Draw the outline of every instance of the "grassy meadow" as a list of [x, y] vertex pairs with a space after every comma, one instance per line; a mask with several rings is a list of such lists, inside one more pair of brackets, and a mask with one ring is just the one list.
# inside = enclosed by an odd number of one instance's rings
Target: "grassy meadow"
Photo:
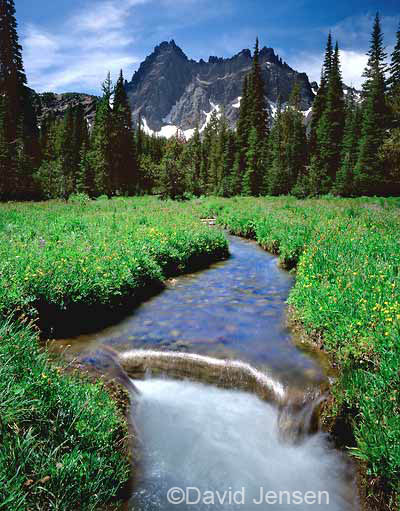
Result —
[[31, 322], [49, 327], [57, 314], [40, 317], [45, 312], [89, 311], [98, 307], [118, 309], [126, 300], [141, 296], [141, 292], [155, 285], [161, 285], [165, 279], [227, 256], [227, 243], [222, 232], [201, 224], [200, 217], [216, 217], [219, 224], [235, 234], [256, 239], [262, 247], [279, 255], [282, 265], [289, 269], [297, 268], [297, 279], [289, 298], [295, 317], [312, 339], [317, 339], [341, 370], [333, 389], [333, 403], [326, 412], [326, 420], [352, 433], [343, 440], [368, 469], [372, 500], [383, 491], [388, 507], [394, 510], [399, 503], [400, 449], [400, 205], [398, 199], [316, 199], [300, 201], [293, 198], [210, 198], [184, 202], [161, 201], [151, 197], [90, 201], [84, 197], [75, 197], [70, 202], [12, 203], [0, 205], [0, 428], [3, 440], [0, 449], [0, 510], [97, 509], [111, 499], [128, 478], [128, 459], [113, 447], [123, 441], [125, 429], [114, 403], [101, 384], [94, 384], [64, 373], [61, 362], [57, 368], [38, 347], [38, 331]]
[[[194, 215], [191, 206], [145, 198], [89, 201], [81, 197], [66, 204], [61, 202], [0, 204], [0, 393], [0, 510], [27, 511], [42, 510], [95, 510], [113, 499], [129, 478], [129, 460], [119, 446], [124, 444], [126, 433], [125, 421], [119, 414], [115, 404], [101, 384], [93, 384], [75, 375], [66, 375], [61, 362], [56, 366], [48, 362], [46, 354], [39, 350], [38, 331], [31, 325], [38, 320], [44, 304], [52, 306], [50, 310], [67, 312], [78, 305], [81, 312], [100, 306], [118, 307], [128, 297], [133, 300], [146, 287], [161, 284], [167, 277], [227, 256], [227, 242], [222, 234], [203, 225]], [[46, 317], [41, 322], [51, 327], [52, 317]]]
[[262, 247], [279, 255], [282, 265], [288, 268], [297, 267], [296, 282], [289, 299], [295, 315], [311, 338], [317, 340], [331, 356], [332, 361], [340, 367], [339, 376], [333, 388], [334, 401], [325, 418], [342, 434], [349, 429], [352, 435], [342, 439], [344, 443], [351, 441], [351, 453], [366, 465], [370, 483], [371, 503], [383, 493], [383, 498], [391, 509], [397, 509], [400, 504], [400, 251], [400, 201], [396, 199], [332, 199], [299, 201], [291, 198], [233, 198], [229, 199], [208, 199], [203, 206], [203, 215], [216, 215], [219, 223], [235, 234], [256, 239]]

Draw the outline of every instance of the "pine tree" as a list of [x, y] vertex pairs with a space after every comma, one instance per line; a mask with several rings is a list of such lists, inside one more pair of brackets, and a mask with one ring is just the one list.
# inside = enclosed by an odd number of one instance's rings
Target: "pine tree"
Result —
[[359, 193], [369, 195], [379, 194], [382, 177], [382, 167], [377, 156], [384, 140], [387, 127], [387, 116], [385, 72], [385, 60], [386, 56], [383, 45], [383, 35], [381, 31], [379, 15], [377, 15], [374, 24], [368, 64], [364, 74], [366, 81], [364, 88], [363, 117], [358, 159], [355, 171], [355, 185]]
[[[384, 45], [379, 13], [377, 13], [375, 17], [371, 39], [371, 46], [369, 52], [367, 53], [368, 59], [367, 66], [363, 74], [364, 79], [363, 88], [364, 97], [367, 98], [369, 90], [374, 84], [376, 77], [379, 76], [384, 77], [387, 69], [386, 60], [387, 56]], [[384, 89], [386, 89], [386, 84], [384, 84]]]
[[396, 35], [396, 44], [394, 48], [393, 52], [391, 56], [391, 62], [389, 70], [390, 74], [388, 81], [389, 90], [392, 97], [396, 95], [400, 95], [400, 25]]
[[109, 74], [103, 85], [103, 95], [101, 99], [97, 104], [95, 121], [91, 138], [91, 147], [88, 156], [92, 170], [94, 183], [94, 195], [98, 195], [107, 194], [110, 198], [113, 193], [112, 179], [111, 174], [114, 157], [114, 150], [112, 144], [112, 135], [113, 131], [111, 106], [110, 105], [112, 97], [112, 84]]
[[10, 198], [27, 198], [33, 195], [33, 166], [38, 163], [39, 156], [38, 133], [36, 120], [32, 104], [31, 93], [26, 86], [27, 82], [22, 59], [22, 50], [18, 38], [15, 6], [13, 0], [0, 0], [0, 96], [4, 98], [3, 107], [3, 134], [5, 142], [8, 146], [8, 162], [1, 171], [0, 178], [0, 188], [3, 192], [3, 197]]
[[198, 123], [196, 123], [194, 133], [188, 144], [189, 159], [187, 181], [187, 188], [190, 193], [196, 196], [200, 196], [202, 194], [203, 186], [201, 179], [202, 151], [202, 146], [200, 136]]
[[232, 130], [228, 130], [228, 133], [222, 158], [221, 179], [219, 189], [219, 195], [226, 197], [233, 195], [232, 184], [232, 179], [235, 160], [236, 150], [236, 138], [235, 134]]
[[179, 138], [179, 136], [175, 136], [168, 141], [165, 153], [160, 164], [160, 189], [162, 198], [179, 199], [183, 197], [185, 189], [184, 175], [179, 164], [183, 148], [182, 142]]
[[390, 73], [388, 81], [389, 91], [390, 119], [392, 128], [396, 129], [400, 129], [400, 26], [397, 34], [397, 38], [395, 47], [391, 57]]
[[299, 176], [304, 174], [307, 161], [307, 142], [306, 129], [304, 121], [304, 116], [300, 108], [301, 92], [300, 85], [297, 81], [293, 88], [289, 99], [289, 103], [283, 115], [283, 135], [286, 157], [286, 186], [285, 193], [290, 193], [297, 181]]
[[317, 152], [318, 160], [317, 165], [320, 165], [321, 187], [321, 193], [327, 193], [330, 189], [335, 180], [336, 173], [340, 167], [341, 151], [345, 118], [345, 112], [343, 86], [341, 75], [338, 44], [336, 43], [334, 54], [331, 63], [326, 98], [326, 106], [317, 129]]
[[283, 136], [283, 131], [282, 106], [281, 97], [278, 98], [277, 110], [272, 128], [269, 139], [269, 156], [268, 169], [265, 178], [264, 188], [268, 195], [279, 195], [285, 192], [285, 152]]
[[257, 136], [258, 140], [262, 140], [267, 135], [268, 129], [268, 117], [265, 99], [265, 90], [264, 81], [262, 77], [261, 69], [259, 59], [259, 41], [257, 37], [254, 50], [252, 71], [250, 77], [250, 88], [249, 86], [251, 103], [250, 124], [251, 128], [255, 128], [257, 132]]
[[242, 95], [240, 103], [239, 114], [236, 133], [237, 143], [237, 150], [233, 169], [231, 182], [233, 195], [241, 194], [242, 189], [242, 184], [243, 176], [246, 165], [246, 156], [250, 130], [251, 122], [251, 115], [250, 80], [250, 76], [246, 75], [243, 82], [243, 86]]
[[354, 171], [358, 156], [358, 144], [361, 133], [360, 126], [362, 118], [361, 114], [361, 110], [357, 104], [356, 105], [354, 90], [352, 89], [348, 92], [346, 106], [345, 124], [341, 156], [341, 166], [336, 176], [336, 180], [332, 190], [336, 195], [347, 196], [352, 196], [357, 194], [354, 184]]
[[265, 99], [265, 89], [259, 59], [259, 41], [257, 37], [254, 50], [252, 70], [244, 86], [239, 121], [238, 139], [239, 141], [239, 153], [236, 158], [234, 169], [235, 178], [234, 183], [241, 179], [241, 183], [242, 193], [246, 195], [259, 195], [263, 192], [264, 170], [262, 166], [263, 158], [263, 145], [268, 133], [268, 118]]
[[114, 150], [114, 155], [113, 166], [111, 174], [112, 186], [113, 190], [125, 194], [131, 194], [136, 190], [138, 182], [134, 134], [132, 126], [132, 122], [131, 111], [124, 85], [124, 80], [122, 70], [115, 88], [114, 97], [112, 121], [113, 127], [113, 138], [112, 143]]
[[333, 53], [332, 38], [331, 34], [329, 32], [325, 53], [323, 66], [321, 72], [321, 76], [320, 85], [312, 106], [312, 117], [310, 127], [309, 144], [309, 154], [313, 156], [317, 156], [317, 131], [323, 114], [326, 108], [327, 96], [327, 86], [329, 81], [330, 73], [332, 66]]
[[334, 53], [333, 49], [332, 36], [331, 32], [329, 32], [327, 42], [324, 59], [323, 68], [324, 75], [326, 80], [329, 81], [330, 75], [332, 69], [333, 63]]
[[212, 152], [215, 147], [218, 131], [218, 126], [219, 122], [218, 118], [218, 114], [216, 110], [214, 110], [211, 115], [208, 123], [205, 127], [203, 131], [202, 156], [201, 175], [201, 181], [204, 187], [204, 192], [209, 194], [212, 190], [213, 182], [212, 174], [215, 170], [211, 170], [211, 166], [213, 158], [212, 156]]
[[242, 195], [248, 196], [251, 195], [255, 196], [261, 194], [262, 182], [261, 170], [259, 162], [261, 153], [261, 143], [257, 129], [254, 125], [251, 129], [248, 144], [248, 148], [246, 154], [246, 167], [242, 183]]

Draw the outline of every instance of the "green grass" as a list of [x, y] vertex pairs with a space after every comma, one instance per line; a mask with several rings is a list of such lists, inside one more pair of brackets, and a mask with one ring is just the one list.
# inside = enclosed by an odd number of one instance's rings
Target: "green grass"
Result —
[[297, 267], [296, 283], [291, 293], [289, 301], [307, 332], [312, 335], [322, 336], [324, 348], [340, 367], [340, 376], [333, 388], [334, 404], [332, 415], [346, 420], [352, 429], [355, 443], [351, 451], [353, 455], [365, 462], [372, 482], [379, 478], [379, 485], [372, 485], [373, 491], [386, 491], [388, 505], [395, 510], [400, 504], [400, 261], [400, 213], [398, 200], [360, 199], [347, 200], [333, 199], [298, 201], [292, 198], [274, 198], [258, 199], [235, 198], [231, 199], [208, 199], [202, 207], [203, 215], [217, 215], [218, 222], [236, 234], [255, 238], [264, 248], [279, 254], [282, 264], [287, 267]]
[[35, 511], [79, 509], [83, 511], [98, 509], [115, 497], [128, 478], [130, 461], [119, 447], [126, 433], [123, 419], [118, 415], [115, 403], [103, 387], [69, 375], [48, 362], [45, 353], [40, 351], [37, 335], [32, 328], [18, 320], [23, 316], [30, 321], [40, 321], [50, 327], [53, 317], [38, 318], [45, 304], [54, 310], [66, 313], [78, 306], [80, 311], [89, 311], [99, 306], [118, 308], [128, 298], [133, 299], [149, 286], [162, 283], [168, 276], [184, 272], [203, 264], [226, 257], [228, 244], [222, 234], [203, 225], [192, 211], [192, 205], [164, 202], [148, 198], [88, 201], [82, 200], [67, 204], [56, 202], [33, 204], [0, 204], [0, 386], [0, 510]]
[[82, 305], [88, 308], [104, 304], [117, 306], [121, 301], [153, 283], [160, 283], [168, 276], [186, 271], [200, 263], [219, 259], [227, 256], [227, 244], [223, 235], [202, 225], [192, 213], [190, 206], [148, 198], [93, 201], [66, 205], [58, 202], [34, 204], [12, 204], [0, 206], [0, 284], [2, 291], [0, 298], [0, 315], [5, 316], [16, 311], [24, 312], [34, 319], [37, 314], [37, 305], [43, 303], [52, 305], [60, 310], [65, 310], [74, 305]]
[[9, 511], [63, 510], [75, 509], [94, 510], [99, 505], [110, 501], [127, 480], [129, 475], [129, 463], [121, 447], [127, 434], [113, 402], [100, 383], [95, 385], [73, 375], [67, 376], [58, 368], [47, 361], [46, 354], [39, 352], [36, 334], [29, 327], [2, 322], [0, 331], [0, 510]]

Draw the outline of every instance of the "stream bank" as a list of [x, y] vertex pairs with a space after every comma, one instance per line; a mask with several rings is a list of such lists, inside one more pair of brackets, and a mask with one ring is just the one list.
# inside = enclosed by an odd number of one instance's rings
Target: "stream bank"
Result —
[[[254, 242], [230, 236], [231, 258], [199, 273], [182, 276], [176, 279], [161, 293], [139, 306], [132, 315], [119, 324], [92, 335], [65, 340], [61, 345], [70, 345], [71, 354], [77, 354], [84, 350], [111, 347], [120, 353], [122, 364], [132, 377], [142, 377], [151, 373], [154, 377], [165, 375], [180, 379], [184, 378], [211, 383], [207, 388], [210, 393], [217, 384], [225, 389], [242, 388], [250, 399], [254, 393], [271, 403], [276, 410], [270, 420], [277, 423], [279, 431], [292, 424], [298, 429], [304, 428], [304, 421], [315, 423], [314, 407], [305, 407], [305, 400], [319, 399], [321, 388], [327, 388], [328, 381], [324, 370], [317, 359], [298, 349], [293, 342], [292, 332], [285, 325], [286, 301], [294, 281], [293, 276], [278, 267], [276, 258], [267, 253]], [[264, 394], [255, 383], [254, 374], [263, 374], [273, 385], [275, 395], [271, 398], [270, 391]], [[280, 406], [275, 391], [280, 385], [290, 398]], [[322, 449], [330, 452], [325, 439], [319, 436]], [[239, 390], [229, 390], [233, 403]], [[306, 440], [312, 431], [306, 430], [299, 445]], [[236, 428], [232, 422], [227, 428]], [[153, 485], [148, 479], [145, 485]], [[352, 484], [350, 479], [345, 484]]]

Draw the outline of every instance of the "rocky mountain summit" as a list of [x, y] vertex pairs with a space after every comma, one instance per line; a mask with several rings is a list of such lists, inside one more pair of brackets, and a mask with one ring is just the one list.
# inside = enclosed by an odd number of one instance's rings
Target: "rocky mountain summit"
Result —
[[[134, 124], [141, 117], [145, 131], [166, 136], [174, 135], [178, 127], [189, 138], [197, 123], [200, 129], [205, 126], [214, 110], [220, 113], [223, 109], [231, 127], [235, 126], [238, 117], [244, 77], [248, 74], [252, 66], [252, 54], [248, 48], [230, 58], [209, 57], [208, 61], [196, 61], [188, 58], [173, 40], [169, 42], [163, 42], [155, 48], [152, 54], [147, 57], [134, 74], [132, 80], [125, 85], [132, 110]], [[265, 83], [266, 100], [271, 115], [275, 113], [279, 95], [283, 103], [287, 101], [294, 84], [299, 81], [301, 88], [301, 107], [306, 115], [310, 113], [313, 100], [318, 87], [316, 83], [310, 83], [306, 74], [295, 71], [276, 54], [273, 49], [264, 47], [260, 51], [260, 62]], [[33, 99], [39, 121], [51, 113], [61, 118], [69, 106], [83, 105], [89, 125], [93, 125], [98, 97], [82, 93], [58, 93], [47, 92], [38, 94], [32, 91]]]
[[33, 103], [35, 107], [37, 117], [40, 125], [41, 120], [50, 114], [54, 115], [58, 118], [62, 118], [69, 107], [74, 107], [80, 104], [83, 105], [85, 116], [90, 126], [93, 125], [98, 99], [99, 97], [83, 93], [61, 93], [59, 94], [50, 92], [38, 93], [32, 91]]
[[[135, 121], [141, 115], [144, 126], [150, 132], [159, 132], [166, 135], [178, 127], [184, 132], [192, 130], [197, 122], [200, 127], [204, 126], [213, 110], [224, 111], [231, 125], [235, 125], [238, 116], [244, 76], [251, 70], [252, 60], [251, 50], [245, 49], [230, 58], [210, 57], [207, 62], [203, 60], [195, 61], [188, 58], [173, 40], [159, 44], [135, 72], [131, 81], [125, 84]], [[301, 84], [301, 106], [304, 111], [309, 111], [315, 96], [306, 73], [298, 73], [289, 66], [270, 48], [263, 47], [260, 51], [260, 61], [266, 88], [266, 96], [270, 110], [273, 114], [280, 94], [283, 102], [287, 101], [295, 81]]]

